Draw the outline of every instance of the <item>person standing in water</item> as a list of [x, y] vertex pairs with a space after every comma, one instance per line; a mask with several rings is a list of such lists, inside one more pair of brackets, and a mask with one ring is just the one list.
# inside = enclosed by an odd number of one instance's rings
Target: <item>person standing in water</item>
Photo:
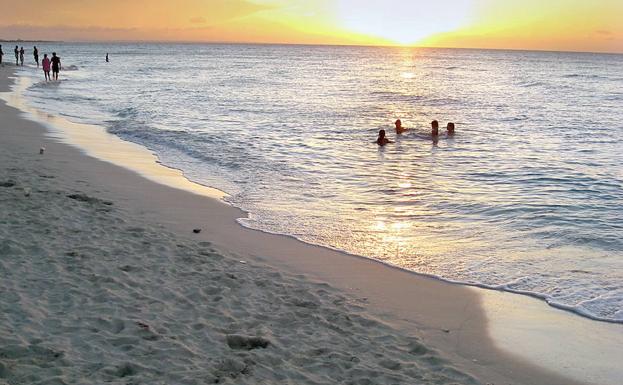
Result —
[[56, 52], [53, 52], [51, 61], [52, 67], [52, 71], [54, 79], [54, 80], [58, 80], [58, 76], [61, 69], [61, 61], [60, 57], [56, 55]]
[[106, 57], [106, 61], [108, 64], [109, 60], [109, 55], [107, 52]]
[[25, 65], [24, 64], [24, 57], [25, 51], [23, 47], [21, 47], [20, 52], [20, 58], [21, 66]]
[[19, 48], [16, 44], [14, 51], [16, 63], [16, 66], [19, 65]]
[[47, 54], [44, 54], [44, 57], [42, 61], [42, 66], [46, 82], [51, 80], [50, 74], [50, 70], [51, 62]]
[[439, 124], [437, 120], [433, 120], [431, 123], [431, 137], [434, 139], [438, 138], [439, 134]]
[[37, 65], [37, 68], [39, 68], [39, 55], [38, 50], [36, 46], [34, 46], [33, 52], [33, 56], [35, 61]]
[[0, 67], [2, 64], [2, 59], [4, 54], [2, 50], [2, 45], [0, 45]]

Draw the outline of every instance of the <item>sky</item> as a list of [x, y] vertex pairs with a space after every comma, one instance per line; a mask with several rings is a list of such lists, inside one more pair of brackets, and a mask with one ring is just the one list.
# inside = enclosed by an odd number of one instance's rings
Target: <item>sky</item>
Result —
[[0, 39], [87, 41], [152, 41], [229, 42], [390, 45], [479, 48], [558, 50], [564, 51], [623, 52], [623, 0], [425, 0], [149, 0], [0, 0]]

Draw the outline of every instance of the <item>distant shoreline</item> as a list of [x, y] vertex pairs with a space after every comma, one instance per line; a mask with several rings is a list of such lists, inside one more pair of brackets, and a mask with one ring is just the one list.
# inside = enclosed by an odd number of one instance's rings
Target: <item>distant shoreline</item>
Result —
[[5, 39], [0, 39], [0, 43], [15, 42], [23, 42], [42, 43], [65, 43], [65, 41], [44, 40], [23, 40], [19, 39], [15, 40]]
[[601, 51], [579, 51], [536, 49], [504, 48], [459, 47], [404, 45], [380, 45], [358, 44], [324, 44], [302, 43], [257, 42], [240, 42], [218, 41], [192, 41], [126, 40], [86, 40], [82, 41], [78, 40], [74, 41], [58, 40], [27, 40], [19, 39], [15, 40], [7, 39], [0, 39], [0, 43], [5, 42], [21, 42], [44, 43], [79, 44], [145, 44], [198, 45], [248, 45], [271, 46], [301, 46], [338, 47], [361, 47], [378, 48], [411, 49], [450, 50], [479, 51], [522, 52], [554, 53], [569, 54], [592, 54], [615, 55], [623, 55], [623, 52]]

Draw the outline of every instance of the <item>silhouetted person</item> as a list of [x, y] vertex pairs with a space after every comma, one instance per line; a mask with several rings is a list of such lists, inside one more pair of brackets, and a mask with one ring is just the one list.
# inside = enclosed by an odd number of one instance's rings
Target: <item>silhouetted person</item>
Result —
[[431, 123], [431, 128], [432, 126], [431, 133], [431, 137], [434, 139], [438, 137], [439, 135], [439, 124], [437, 120], [433, 120]]
[[379, 135], [376, 141], [376, 142], [379, 146], [383, 146], [389, 143], [393, 143], [387, 138], [386, 139], [386, 134], [385, 130], [381, 129], [379, 132]]
[[2, 49], [2, 45], [0, 45], [0, 65], [2, 65], [2, 59], [4, 54]]
[[16, 67], [19, 63], [19, 48], [16, 44], [14, 51], [16, 63]]
[[447, 134], [450, 135], [454, 135], [455, 131], [455, 124], [451, 122], [450, 121], [447, 125]]
[[398, 119], [395, 121], [395, 125], [396, 133], [399, 134], [400, 134], [404, 132], [410, 130], [407, 128], [403, 127], [400, 119]]
[[33, 52], [33, 56], [36, 63], [37, 65], [37, 69], [39, 66], [39, 55], [38, 50], [36, 46], [34, 46]]
[[52, 67], [52, 71], [54, 80], [58, 80], [58, 76], [61, 69], [61, 61], [60, 57], [56, 55], [56, 52], [53, 52], [51, 60]]
[[109, 55], [107, 52], [106, 57], [106, 61], [108, 64], [109, 60]]
[[50, 73], [51, 66], [51, 62], [47, 54], [44, 54], [44, 57], [42, 61], [42, 66], [45, 78], [46, 82], [47, 81], [51, 80]]
[[24, 64], [24, 55], [25, 51], [23, 47], [22, 46], [19, 52], [20, 54], [20, 58], [21, 66], [25, 65]]

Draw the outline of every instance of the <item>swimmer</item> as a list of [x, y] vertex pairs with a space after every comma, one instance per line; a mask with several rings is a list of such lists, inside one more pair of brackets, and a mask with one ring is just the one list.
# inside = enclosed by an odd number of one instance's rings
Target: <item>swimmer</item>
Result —
[[400, 134], [404, 132], [410, 130], [407, 128], [403, 127], [400, 119], [397, 119], [395, 122], [395, 124], [396, 134]]
[[376, 143], [380, 146], [384, 146], [385, 144], [392, 143], [386, 136], [386, 134], [385, 130], [381, 129], [379, 132], [379, 135], [376, 141]]
[[454, 135], [455, 131], [455, 124], [451, 122], [450, 121], [447, 125], [447, 135]]
[[431, 133], [431, 137], [435, 139], [436, 138], [439, 136], [439, 124], [437, 120], [433, 120], [431, 123], [431, 128], [432, 126]]

